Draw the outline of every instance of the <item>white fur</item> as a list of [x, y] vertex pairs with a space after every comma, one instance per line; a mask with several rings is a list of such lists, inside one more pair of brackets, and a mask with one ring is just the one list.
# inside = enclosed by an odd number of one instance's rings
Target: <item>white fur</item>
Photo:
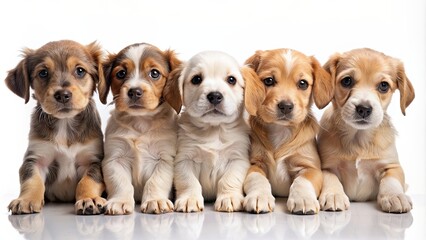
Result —
[[286, 61], [285, 60], [286, 64], [285, 68], [286, 68], [288, 74], [290, 72], [296, 59], [297, 58], [293, 55], [292, 50], [287, 50], [283, 56], [283, 57]]
[[301, 212], [306, 213], [309, 209], [313, 209], [315, 214], [319, 211], [320, 207], [319, 203], [316, 196], [315, 190], [311, 182], [303, 177], [297, 177], [293, 182], [290, 188], [289, 195], [287, 202], [287, 206], [290, 212]]

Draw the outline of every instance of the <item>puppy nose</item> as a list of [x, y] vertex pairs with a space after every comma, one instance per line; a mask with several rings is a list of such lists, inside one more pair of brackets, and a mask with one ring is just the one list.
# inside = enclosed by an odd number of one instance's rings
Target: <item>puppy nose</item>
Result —
[[72, 93], [70, 91], [66, 90], [59, 90], [55, 92], [54, 97], [57, 102], [63, 103], [67, 103], [72, 97]]
[[135, 100], [136, 100], [142, 97], [142, 89], [140, 88], [132, 88], [130, 89], [129, 89], [127, 94], [130, 99]]
[[223, 95], [219, 92], [210, 92], [207, 96], [207, 98], [211, 104], [216, 105], [220, 103], [223, 99]]
[[282, 101], [278, 103], [278, 107], [283, 114], [287, 114], [291, 113], [294, 107], [294, 104], [290, 102], [284, 101]]
[[373, 109], [372, 108], [371, 106], [359, 105], [357, 106], [356, 107], [356, 111], [359, 117], [366, 118], [371, 114]]

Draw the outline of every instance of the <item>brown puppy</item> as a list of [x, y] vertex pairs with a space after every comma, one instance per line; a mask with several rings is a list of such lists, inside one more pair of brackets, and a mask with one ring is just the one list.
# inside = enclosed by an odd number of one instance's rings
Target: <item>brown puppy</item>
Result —
[[29, 102], [30, 88], [32, 88], [37, 105], [32, 115], [29, 137], [29, 145], [19, 172], [21, 188], [19, 197], [9, 204], [9, 210], [14, 214], [20, 214], [40, 212], [45, 201], [75, 201], [75, 213], [80, 214], [97, 214], [102, 213], [105, 202], [101, 195], [104, 190], [100, 165], [103, 155], [103, 135], [101, 129], [101, 121], [92, 97], [98, 81], [102, 76], [102, 50], [95, 42], [85, 46], [73, 41], [63, 40], [49, 43], [36, 50], [24, 49], [24, 58], [14, 69], [10, 70], [5, 82], [11, 91], [25, 99], [25, 103]]
[[330, 75], [323, 69], [314, 57], [309, 57], [297, 51], [289, 49], [277, 49], [265, 51], [258, 51], [245, 62], [256, 71], [255, 82], [248, 78], [245, 93], [245, 102], [247, 110], [250, 115], [250, 125], [252, 129], [251, 140], [250, 168], [244, 184], [244, 190], [247, 195], [244, 202], [245, 211], [260, 213], [273, 211], [275, 201], [273, 196], [288, 197], [287, 206], [290, 212], [297, 214], [316, 214], [319, 210], [319, 204], [317, 198], [321, 189], [322, 181], [322, 176], [315, 138], [318, 131], [318, 124], [311, 111], [313, 101], [321, 109], [330, 102], [333, 93]]
[[397, 88], [400, 92], [400, 106], [403, 114], [414, 98], [414, 89], [407, 77], [402, 63], [398, 60], [371, 49], [356, 49], [345, 53], [333, 55], [325, 65], [325, 69], [331, 74], [336, 86], [332, 106], [326, 110], [321, 120], [321, 130], [318, 137], [319, 147], [324, 177], [323, 190], [319, 199], [322, 210], [342, 211], [349, 207], [349, 201], [363, 201], [376, 199], [382, 211], [398, 213], [407, 212], [412, 209], [412, 203], [409, 197], [404, 193], [406, 188], [403, 171], [399, 163], [395, 142], [395, 131], [386, 112], [392, 96]]

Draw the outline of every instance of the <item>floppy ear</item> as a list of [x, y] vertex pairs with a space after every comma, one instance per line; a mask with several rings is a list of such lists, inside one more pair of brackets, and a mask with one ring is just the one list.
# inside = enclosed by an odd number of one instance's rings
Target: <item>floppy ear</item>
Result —
[[253, 55], [246, 60], [245, 63], [249, 67], [251, 68], [256, 72], [259, 66], [261, 60], [261, 56], [263, 52], [264, 51], [258, 50], [257, 50], [254, 55]]
[[103, 57], [103, 52], [99, 44], [95, 41], [86, 46], [86, 48], [89, 52], [90, 56], [91, 55], [94, 62], [94, 67], [96, 70], [96, 75], [93, 76], [96, 84], [97, 85], [99, 86], [100, 82], [105, 82], [105, 78], [103, 70], [103, 65], [102, 65], [104, 60]]
[[16, 67], [8, 72], [5, 82], [8, 88], [14, 93], [18, 96], [24, 99], [26, 104], [29, 100], [30, 90], [30, 76], [31, 72], [27, 65], [27, 60], [30, 55], [34, 52], [34, 50], [28, 49], [24, 49], [23, 52], [24, 59], [20, 61]]
[[163, 96], [167, 103], [178, 113], [180, 112], [182, 106], [182, 102], [181, 91], [179, 84], [179, 79], [183, 68], [184, 67], [180, 66], [171, 71], [166, 81], [166, 83], [163, 89]]
[[336, 71], [338, 63], [341, 57], [342, 56], [338, 53], [332, 55], [329, 59], [323, 66], [324, 70], [326, 70], [331, 76], [331, 81], [333, 81], [333, 84], [336, 80]]
[[253, 116], [256, 116], [259, 108], [263, 102], [266, 96], [265, 89], [264, 85], [259, 78], [256, 73], [252, 68], [244, 65], [241, 69], [242, 74], [245, 81], [245, 91], [244, 95], [245, 107], [248, 113]]
[[115, 54], [110, 54], [107, 61], [103, 62], [101, 67], [100, 67], [102, 74], [103, 77], [99, 77], [98, 88], [99, 96], [101, 103], [106, 104], [107, 98], [111, 85], [111, 74], [113, 62], [116, 56]]
[[332, 99], [334, 95], [334, 82], [331, 77], [331, 76], [327, 71], [323, 69], [318, 61], [315, 57], [311, 56], [310, 58], [313, 71], [314, 80], [313, 89], [313, 95], [315, 103], [319, 109], [321, 109], [328, 105], [328, 104]]
[[400, 92], [400, 107], [403, 114], [405, 117], [405, 110], [415, 98], [415, 95], [414, 88], [405, 73], [404, 67], [402, 62], [398, 61], [397, 66], [397, 86]]

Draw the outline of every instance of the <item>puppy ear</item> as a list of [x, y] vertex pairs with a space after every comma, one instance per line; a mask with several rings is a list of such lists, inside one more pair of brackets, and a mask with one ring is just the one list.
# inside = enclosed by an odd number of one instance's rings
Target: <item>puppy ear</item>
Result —
[[25, 104], [29, 101], [30, 89], [30, 76], [31, 72], [27, 65], [27, 60], [30, 55], [34, 52], [34, 50], [28, 49], [23, 49], [23, 55], [24, 59], [20, 61], [16, 67], [8, 72], [5, 82], [8, 88], [14, 93], [25, 100]]
[[254, 55], [253, 55], [246, 60], [245, 63], [247, 65], [255, 71], [257, 71], [258, 68], [261, 60], [261, 56], [263, 52], [264, 51], [258, 50], [257, 50]]
[[183, 68], [184, 67], [180, 66], [171, 71], [168, 77], [165, 85], [163, 89], [163, 96], [167, 103], [178, 113], [180, 112], [182, 105], [182, 99], [180, 91], [179, 80]]
[[103, 66], [103, 62], [104, 58], [102, 49], [100, 45], [95, 41], [86, 46], [86, 48], [91, 56], [94, 62], [94, 66], [97, 71], [97, 74], [93, 77], [95, 77], [95, 81], [98, 85], [100, 83], [98, 82], [104, 81]]
[[339, 53], [335, 53], [337, 54], [332, 55], [329, 59], [323, 66], [323, 67], [331, 76], [331, 80], [333, 81], [333, 85], [334, 84], [336, 76], [336, 72], [337, 66], [340, 60], [341, 56]]
[[266, 96], [264, 84], [261, 81], [256, 73], [251, 67], [247, 66], [243, 66], [241, 69], [242, 74], [245, 81], [245, 92], [244, 96], [245, 106], [248, 113], [253, 116], [257, 116], [257, 112], [264, 100]]
[[415, 98], [415, 94], [413, 85], [412, 84], [408, 78], [405, 73], [404, 67], [402, 62], [398, 61], [397, 64], [397, 86], [400, 92], [400, 107], [403, 114], [405, 117], [405, 110]]
[[164, 54], [168, 63], [169, 67], [169, 71], [171, 72], [172, 71], [181, 65], [182, 62], [177, 58], [176, 54], [173, 50], [167, 49], [169, 50], [164, 51]]
[[111, 85], [111, 74], [113, 62], [116, 56], [115, 54], [110, 54], [105, 62], [103, 62], [101, 69], [103, 77], [99, 79], [98, 88], [99, 96], [101, 103], [106, 104], [107, 100], [107, 98]]
[[334, 95], [334, 81], [332, 81], [331, 75], [327, 71], [323, 69], [318, 61], [315, 57], [311, 56], [310, 58], [313, 71], [314, 80], [313, 89], [313, 95], [315, 103], [319, 109], [321, 109], [328, 105], [328, 104], [332, 99]]

